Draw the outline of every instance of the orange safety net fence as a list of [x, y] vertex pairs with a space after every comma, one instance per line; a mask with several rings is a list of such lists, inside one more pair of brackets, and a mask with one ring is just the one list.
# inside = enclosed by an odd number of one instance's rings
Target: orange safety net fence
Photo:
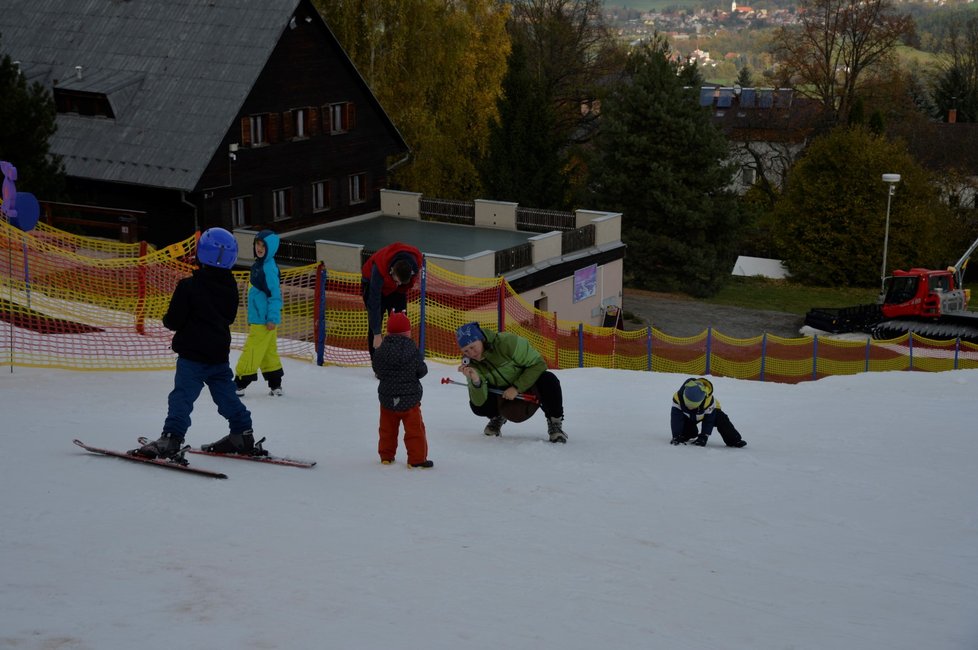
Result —
[[[794, 383], [828, 376], [892, 370], [938, 371], [978, 367], [978, 345], [955, 341], [933, 341], [909, 335], [890, 341], [854, 341], [806, 337], [788, 338], [766, 335], [745, 339], [730, 338], [711, 328], [694, 337], [673, 337], [655, 329], [628, 331], [558, 319], [554, 313], [538, 310], [521, 298], [504, 279], [461, 276], [426, 261], [419, 284], [407, 295], [413, 336], [428, 358], [452, 362], [459, 358], [454, 330], [464, 322], [477, 321], [486, 329], [500, 329], [525, 336], [553, 368], [598, 367]], [[176, 358], [169, 345], [172, 335], [160, 322], [177, 282], [194, 270], [196, 237], [154, 251], [144, 244], [125, 244], [78, 236], [43, 225], [26, 234], [0, 220], [0, 364], [82, 370], [135, 370], [172, 369]], [[362, 300], [360, 274], [330, 271], [324, 263], [282, 270], [283, 320], [278, 333], [280, 355], [320, 364], [367, 365], [367, 319]], [[246, 310], [248, 271], [234, 271], [242, 294], [238, 317], [232, 328], [234, 348], [241, 349], [247, 330]]]

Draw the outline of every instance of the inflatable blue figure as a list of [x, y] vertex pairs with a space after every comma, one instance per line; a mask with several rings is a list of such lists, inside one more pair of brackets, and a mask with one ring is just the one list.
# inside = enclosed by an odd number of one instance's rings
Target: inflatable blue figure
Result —
[[17, 178], [17, 170], [14, 165], [6, 161], [0, 161], [0, 170], [3, 174], [4, 178], [2, 186], [2, 205], [0, 205], [0, 211], [9, 221], [12, 225], [25, 232], [32, 230], [36, 226], [39, 215], [39, 203], [33, 194], [25, 192], [17, 192], [15, 182]]

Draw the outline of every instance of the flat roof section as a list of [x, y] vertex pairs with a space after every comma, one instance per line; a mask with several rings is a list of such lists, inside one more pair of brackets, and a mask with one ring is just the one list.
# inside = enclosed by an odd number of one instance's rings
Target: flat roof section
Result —
[[421, 221], [413, 219], [380, 215], [367, 219], [362, 219], [345, 223], [328, 224], [318, 228], [285, 234], [288, 239], [310, 243], [321, 239], [345, 243], [362, 244], [366, 250], [374, 251], [396, 241], [415, 246], [424, 253], [463, 258], [487, 250], [503, 250], [526, 243], [540, 233]]

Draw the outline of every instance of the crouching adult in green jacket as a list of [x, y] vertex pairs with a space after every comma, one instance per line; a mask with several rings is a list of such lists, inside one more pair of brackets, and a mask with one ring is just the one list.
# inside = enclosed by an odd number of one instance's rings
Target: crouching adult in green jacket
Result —
[[564, 413], [561, 386], [556, 375], [547, 370], [546, 362], [525, 338], [506, 332], [484, 332], [476, 321], [460, 326], [455, 334], [463, 356], [463, 362], [458, 369], [467, 379], [471, 409], [476, 415], [488, 417], [489, 421], [484, 430], [485, 436], [500, 436], [502, 425], [508, 421], [506, 414], [520, 394], [528, 393], [537, 396], [548, 423], [548, 434], [551, 442], [567, 443], [567, 436], [562, 427]]

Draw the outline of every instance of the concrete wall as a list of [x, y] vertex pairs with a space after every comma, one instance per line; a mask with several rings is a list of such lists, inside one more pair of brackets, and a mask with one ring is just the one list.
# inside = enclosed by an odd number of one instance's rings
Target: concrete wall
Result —
[[420, 207], [422, 194], [384, 189], [380, 191], [381, 199], [381, 214], [415, 219], [420, 221]]
[[516, 230], [516, 215], [517, 203], [492, 201], [478, 199], [474, 201], [475, 215], [475, 225], [481, 227], [499, 228], [511, 230]]
[[596, 295], [574, 303], [574, 280], [572, 276], [520, 294], [523, 299], [531, 305], [535, 305], [538, 300], [545, 299], [540, 308], [547, 311], [555, 312], [558, 320], [576, 322], [599, 327], [603, 322], [605, 308], [611, 305], [622, 307], [623, 260], [616, 260], [607, 264], [599, 265], [597, 269]]
[[[541, 309], [557, 313], [558, 320], [578, 322], [590, 325], [602, 325], [607, 306], [622, 307], [623, 260], [616, 260], [597, 267], [595, 294], [574, 302], [574, 275], [521, 294], [522, 298], [531, 305], [542, 300]], [[562, 249], [562, 232], [554, 231], [533, 236], [528, 240], [532, 247], [532, 267], [522, 271], [529, 272], [580, 257], [580, 268], [588, 267], [592, 251], [584, 250], [564, 255]], [[470, 277], [495, 278], [495, 250], [486, 250], [466, 257], [427, 255], [429, 262], [453, 273]], [[316, 240], [316, 256], [329, 270], [352, 273], [360, 273], [362, 245], [326, 240]], [[576, 227], [595, 225], [595, 248], [602, 249], [610, 245], [620, 245], [622, 214], [589, 210], [576, 210], [575, 215]], [[475, 226], [516, 230], [516, 203], [484, 200], [475, 200]], [[381, 190], [381, 215], [420, 220], [421, 193]], [[247, 253], [247, 258], [241, 261], [246, 264], [251, 262], [251, 243], [255, 233], [250, 230], [242, 229], [235, 232], [240, 251]], [[353, 219], [371, 219], [379, 213], [369, 213]]]

